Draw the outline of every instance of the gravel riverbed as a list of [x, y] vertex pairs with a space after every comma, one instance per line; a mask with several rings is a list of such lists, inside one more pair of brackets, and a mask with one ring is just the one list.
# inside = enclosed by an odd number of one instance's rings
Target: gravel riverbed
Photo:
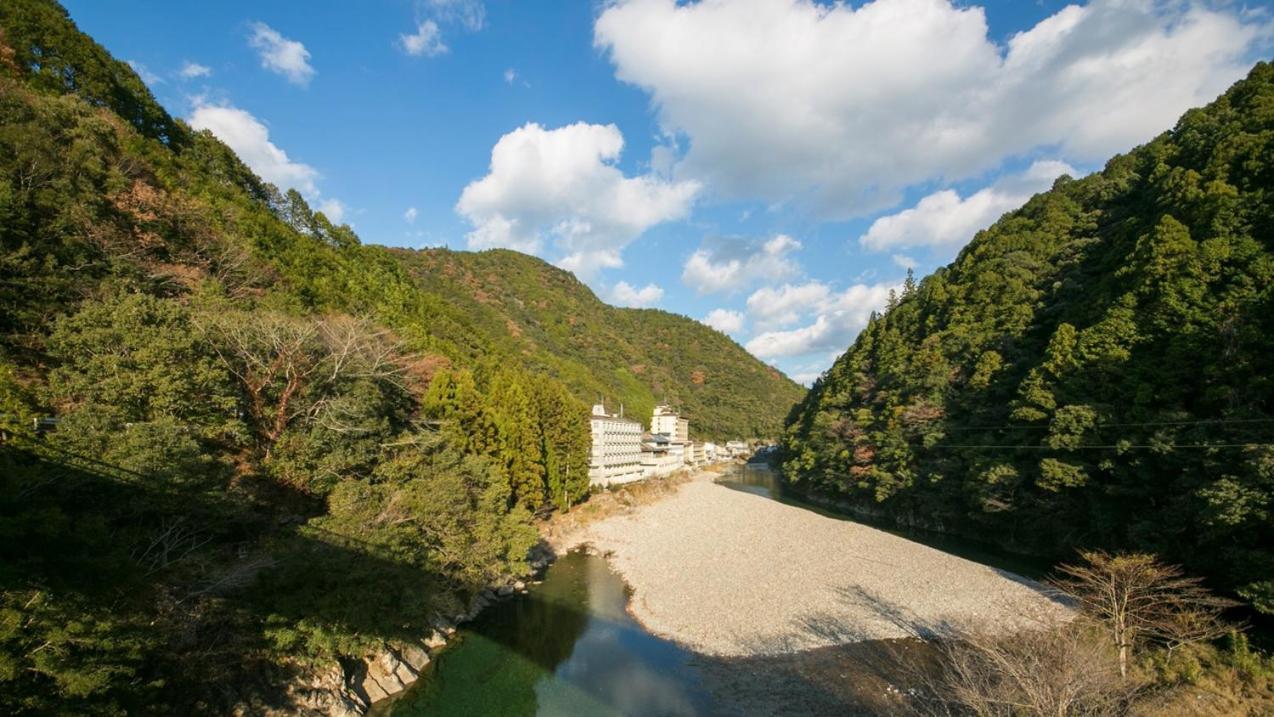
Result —
[[1068, 609], [1040, 584], [1005, 571], [985, 566], [855, 522], [836, 519], [713, 483], [714, 474], [704, 472], [661, 500], [580, 528], [558, 548], [587, 544], [606, 555], [633, 589], [631, 611], [649, 630], [711, 656], [742, 657], [785, 654], [862, 641], [940, 634], [954, 626], [991, 625], [1011, 628], [1048, 615], [1064, 617]]

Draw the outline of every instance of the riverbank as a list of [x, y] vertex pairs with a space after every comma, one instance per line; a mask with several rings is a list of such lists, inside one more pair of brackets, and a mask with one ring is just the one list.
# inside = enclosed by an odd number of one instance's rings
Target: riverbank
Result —
[[660, 499], [578, 527], [570, 533], [553, 537], [557, 552], [587, 544], [608, 557], [633, 590], [630, 612], [648, 629], [711, 657], [744, 658], [785, 655], [867, 641], [940, 635], [957, 628], [991, 624], [1007, 630], [1026, 625], [1029, 616], [1066, 613], [1066, 609], [1044, 586], [1008, 572], [982, 565], [861, 524], [829, 517], [715, 484], [716, 473], [701, 472]]

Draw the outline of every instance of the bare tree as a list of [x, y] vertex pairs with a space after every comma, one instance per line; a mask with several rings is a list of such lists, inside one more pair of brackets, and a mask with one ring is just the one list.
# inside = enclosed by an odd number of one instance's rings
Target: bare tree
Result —
[[1112, 649], [1087, 621], [1065, 622], [1051, 618], [1030, 629], [1008, 632], [993, 625], [960, 631], [935, 643], [938, 664], [917, 666], [915, 682], [921, 686], [911, 703], [915, 711], [923, 715], [1050, 716], [1104, 717], [1125, 714], [1139, 687], [1133, 681], [1122, 679], [1111, 660]]
[[346, 317], [299, 319], [279, 314], [219, 316], [211, 327], [222, 360], [245, 389], [248, 417], [267, 453], [296, 419], [321, 422], [324, 427], [337, 432], [356, 432], [357, 415], [341, 399], [342, 383], [351, 380], [368, 379], [392, 385], [407, 393], [403, 352], [391, 334], [368, 321]]
[[1219, 638], [1233, 628], [1221, 619], [1221, 612], [1236, 603], [1213, 595], [1203, 587], [1199, 578], [1186, 577], [1179, 566], [1163, 564], [1153, 555], [1141, 553], [1113, 554], [1100, 551], [1081, 552], [1082, 564], [1062, 564], [1058, 569], [1063, 576], [1054, 581], [1055, 585], [1078, 602], [1082, 610], [1103, 626], [1116, 651], [1120, 675], [1127, 678], [1130, 658], [1134, 649], [1145, 642], [1157, 642], [1171, 650], [1182, 645]]

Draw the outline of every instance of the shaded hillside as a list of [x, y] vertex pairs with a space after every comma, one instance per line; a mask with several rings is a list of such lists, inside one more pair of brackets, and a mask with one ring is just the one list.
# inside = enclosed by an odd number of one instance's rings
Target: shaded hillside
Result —
[[1076, 545], [1158, 551], [1254, 601], [1261, 609], [1274, 610], [1274, 231], [1274, 66], [1264, 63], [1212, 104], [1186, 113], [1175, 128], [1081, 180], [1066, 178], [976, 236], [955, 261], [907, 290], [868, 326], [791, 414], [783, 441], [785, 474], [790, 481], [888, 519], [953, 531], [1052, 556], [1068, 556]]
[[[7, 0], [0, 4], [0, 714], [222, 714], [295, 706], [281, 686], [326, 670], [354, 669], [391, 640], [420, 638], [439, 615], [456, 616], [485, 587], [525, 573], [537, 534], [531, 517], [569, 506], [587, 495], [588, 407], [580, 398], [597, 390], [649, 401], [655, 385], [635, 376], [629, 385], [604, 377], [632, 364], [556, 357], [550, 344], [526, 354], [507, 324], [439, 281], [431, 289], [420, 264], [405, 253], [363, 244], [348, 226], [336, 226], [299, 196], [262, 182], [223, 143], [166, 114], [131, 69], [77, 29], [61, 7], [49, 0]], [[758, 391], [750, 374], [738, 381], [706, 358], [713, 391], [702, 405], [723, 432], [749, 434], [758, 423], [730, 397]], [[738, 359], [742, 350], [693, 321], [659, 315], [675, 327], [664, 340]], [[568, 277], [526, 257], [503, 252], [472, 260], [503, 262], [499, 273]], [[660, 389], [689, 403], [695, 381], [684, 365], [668, 360]], [[573, 283], [579, 301], [608, 316], [587, 291]], [[774, 429], [779, 404], [761, 419]]]
[[526, 255], [500, 249], [478, 253], [433, 249], [416, 252], [395, 251], [419, 286], [457, 308], [488, 338], [496, 353], [512, 355], [566, 383], [580, 400], [591, 402], [604, 397], [613, 409], [622, 403], [627, 413], [648, 422], [653, 405], [667, 400], [689, 414], [694, 435], [719, 439], [778, 435], [783, 414], [802, 394], [804, 389], [749, 354], [723, 334], [690, 319], [663, 311], [617, 308], [605, 304], [571, 274]]

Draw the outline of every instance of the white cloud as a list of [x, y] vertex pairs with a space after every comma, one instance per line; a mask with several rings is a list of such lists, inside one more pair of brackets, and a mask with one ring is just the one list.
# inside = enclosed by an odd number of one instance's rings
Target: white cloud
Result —
[[638, 289], [624, 281], [620, 281], [612, 289], [611, 296], [614, 303], [622, 306], [640, 308], [648, 307], [658, 303], [662, 299], [664, 292], [662, 288], [652, 283]]
[[809, 307], [815, 313], [812, 322], [795, 329], [769, 331], [755, 337], [747, 343], [746, 348], [755, 355], [765, 360], [824, 352], [843, 351], [866, 324], [871, 312], [881, 310], [887, 303], [890, 290], [898, 290], [898, 285], [882, 284], [870, 285], [856, 284], [842, 292], [828, 295]]
[[687, 260], [683, 268], [682, 279], [686, 285], [696, 289], [699, 294], [736, 291], [758, 283], [779, 281], [799, 274], [799, 265], [787, 255], [801, 248], [801, 243], [783, 233], [768, 240], [728, 239], [723, 238], [706, 240]]
[[512, 85], [516, 81], [518, 76], [516, 71], [512, 68], [509, 68], [504, 71], [503, 76], [504, 80], [507, 84]]
[[258, 51], [262, 67], [270, 71], [284, 76], [289, 82], [305, 87], [316, 73], [309, 63], [310, 53], [301, 42], [286, 38], [269, 26], [260, 22], [252, 24], [252, 34], [249, 39], [249, 45]]
[[201, 64], [189, 61], [185, 61], [182, 67], [179, 71], [179, 75], [185, 79], [192, 79], [210, 76], [212, 72], [211, 68]]
[[485, 22], [485, 6], [481, 0], [427, 0], [427, 5], [430, 13], [442, 21], [458, 23], [470, 31], [476, 31], [481, 30]]
[[187, 120], [191, 126], [199, 130], [208, 130], [228, 146], [261, 178], [282, 188], [294, 188], [308, 196], [317, 196], [319, 192], [315, 183], [320, 173], [310, 165], [292, 160], [287, 153], [270, 141], [268, 128], [248, 111], [229, 106], [199, 105]]
[[406, 53], [413, 56], [419, 56], [434, 57], [446, 53], [449, 48], [442, 42], [441, 32], [436, 22], [432, 20], [424, 20], [419, 22], [415, 33], [399, 35], [400, 44]]
[[720, 308], [711, 311], [701, 321], [705, 324], [723, 333], [730, 334], [741, 331], [745, 324], [745, 317], [741, 312]]
[[128, 59], [127, 63], [132, 70], [139, 76], [146, 85], [151, 86], [163, 83], [163, 79], [147, 68], [143, 63]]
[[1064, 174], [1074, 175], [1077, 171], [1065, 163], [1056, 161], [1037, 161], [1023, 173], [1004, 177], [991, 185], [963, 199], [952, 189], [944, 189], [924, 197], [913, 207], [876, 219], [859, 239], [860, 244], [871, 250], [882, 251], [898, 248], [924, 246], [964, 246], [976, 232], [989, 226], [1003, 214], [1021, 206], [1034, 194], [1048, 189], [1056, 178]]
[[415, 222], [417, 218], [418, 214], [418, 210], [414, 207], [410, 207], [404, 212], [403, 217], [404, 221], [410, 224]]
[[318, 206], [318, 210], [323, 213], [330, 222], [334, 225], [341, 225], [347, 209], [346, 205], [338, 199], [333, 198], [329, 198], [321, 201]]
[[622, 249], [651, 226], [685, 217], [699, 188], [695, 182], [670, 182], [653, 175], [626, 177], [616, 165], [623, 148], [623, 137], [615, 125], [574, 124], [550, 130], [531, 122], [505, 135], [494, 145], [488, 174], [466, 186], [455, 208], [474, 228], [466, 237], [471, 249], [506, 247], [530, 253], [551, 253], [557, 256], [559, 265], [587, 278], [601, 269], [622, 266]]
[[1093, 163], [1166, 130], [1185, 109], [1207, 102], [1244, 74], [1270, 45], [1270, 15], [1243, 12], [1239, 5], [1147, 0], [1096, 0], [1085, 6], [1069, 6], [999, 46], [990, 40], [983, 8], [942, 0], [877, 0], [865, 3], [820, 3], [809, 0], [724, 1], [618, 0], [601, 12], [595, 24], [595, 44], [608, 53], [618, 78], [648, 91], [664, 132], [689, 139], [677, 176], [697, 178], [724, 195], [797, 202], [828, 218], [861, 215], [896, 204], [904, 188], [928, 181], [970, 177], [1038, 147], [1052, 147], [1071, 162]]
[[746, 304], [749, 312], [759, 328], [772, 328], [786, 326], [797, 322], [805, 314], [825, 305], [832, 293], [828, 286], [818, 281], [814, 281], [799, 285], [786, 284], [778, 288], [766, 287], [758, 290], [748, 297]]
[[915, 269], [918, 265], [917, 261], [911, 256], [903, 254], [893, 254], [891, 257], [891, 261], [900, 268], [905, 269]]

